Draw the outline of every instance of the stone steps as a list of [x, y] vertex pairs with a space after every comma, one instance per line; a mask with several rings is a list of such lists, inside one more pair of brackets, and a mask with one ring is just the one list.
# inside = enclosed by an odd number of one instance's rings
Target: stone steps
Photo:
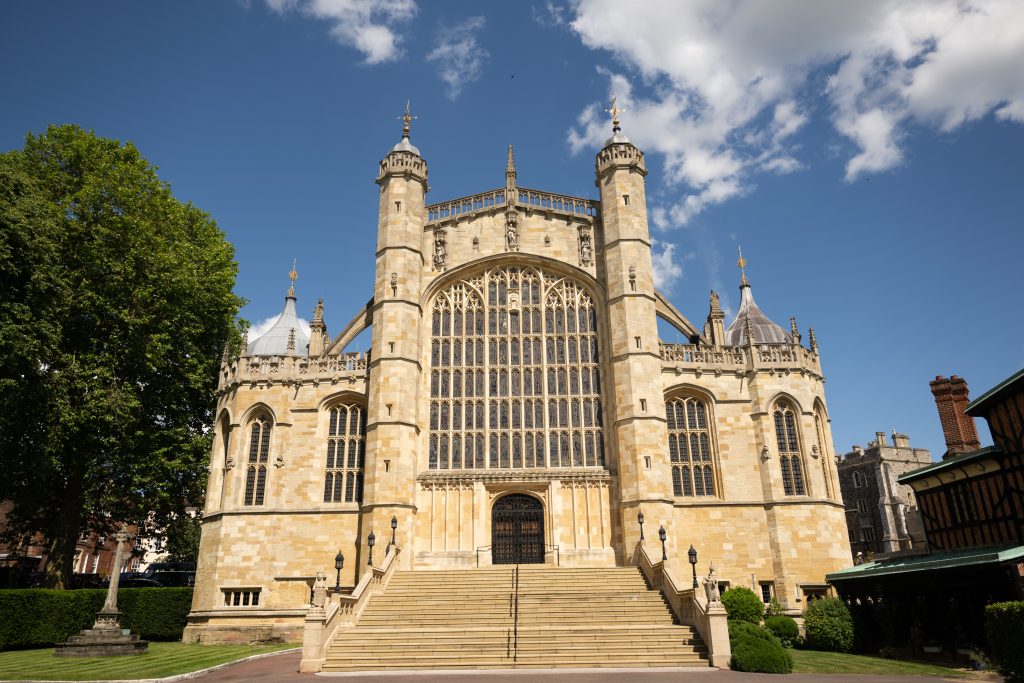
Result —
[[353, 671], [438, 669], [662, 667], [708, 666], [706, 649], [691, 627], [674, 625], [672, 614], [657, 592], [649, 591], [636, 568], [563, 569], [540, 565], [520, 568], [518, 632], [513, 635], [513, 618], [510, 612], [513, 567], [505, 566], [468, 570], [396, 572], [386, 592], [372, 600], [355, 628], [340, 633], [329, 647], [323, 671]]

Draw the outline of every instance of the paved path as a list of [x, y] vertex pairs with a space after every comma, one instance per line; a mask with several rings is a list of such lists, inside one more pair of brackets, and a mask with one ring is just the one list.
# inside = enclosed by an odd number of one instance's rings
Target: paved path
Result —
[[972, 681], [973, 678], [940, 678], [916, 676], [888, 676], [833, 674], [795, 674], [787, 676], [742, 673], [724, 670], [698, 669], [692, 670], [619, 670], [576, 672], [565, 672], [556, 670], [534, 671], [529, 670], [489, 672], [436, 672], [408, 674], [338, 674], [317, 675], [297, 673], [300, 652], [291, 652], [230, 666], [193, 679], [202, 683], [298, 683], [440, 683], [546, 683], [550, 681], [560, 683], [807, 683], [819, 681], [829, 683], [937, 683], [941, 681]]

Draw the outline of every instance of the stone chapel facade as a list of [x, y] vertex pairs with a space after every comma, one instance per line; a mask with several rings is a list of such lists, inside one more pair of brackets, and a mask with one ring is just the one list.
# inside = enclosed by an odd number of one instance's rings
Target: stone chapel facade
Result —
[[[380, 162], [379, 224], [373, 297], [335, 337], [328, 336], [319, 303], [307, 336], [298, 326], [294, 287], [274, 328], [222, 364], [196, 589], [185, 640], [211, 642], [276, 637], [300, 641], [313, 575], [322, 570], [333, 579], [336, 553], [345, 556], [340, 585], [353, 586], [371, 559], [378, 564], [395, 536], [401, 569], [469, 568], [500, 562], [544, 562], [566, 566], [633, 565], [644, 514], [646, 543], [658, 545], [658, 529], [665, 528], [668, 563], [676, 576], [690, 576], [686, 549], [696, 548], [702, 575], [712, 560], [723, 582], [752, 588], [797, 612], [808, 597], [826, 590], [824, 575], [850, 564], [845, 515], [836, 470], [819, 356], [812, 329], [805, 347], [794, 321], [787, 333], [759, 311], [744, 272], [738, 316], [728, 327], [714, 292], [704, 328], [696, 328], [654, 287], [646, 199], [644, 154], [621, 133], [616, 119], [613, 135], [596, 157], [597, 201], [520, 187], [510, 146], [504, 187], [427, 206], [427, 163], [407, 135]], [[658, 317], [678, 329], [690, 343], [669, 345], [658, 339]], [[349, 341], [372, 326], [372, 347], [367, 354], [344, 353]]]

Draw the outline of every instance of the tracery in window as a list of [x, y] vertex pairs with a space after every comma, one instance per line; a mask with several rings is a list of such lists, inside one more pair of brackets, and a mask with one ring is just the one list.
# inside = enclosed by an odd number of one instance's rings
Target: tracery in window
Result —
[[674, 496], [715, 496], [714, 471], [707, 405], [703, 400], [691, 397], [673, 399], [666, 402], [670, 461]]
[[324, 493], [324, 502], [361, 502], [362, 496], [365, 448], [365, 435], [366, 413], [362, 406], [354, 404], [340, 404], [330, 409], [327, 443], [327, 454]]
[[246, 481], [243, 501], [245, 505], [263, 505], [264, 501], [267, 476], [267, 467], [272, 425], [270, 418], [266, 414], [255, 417], [250, 424], [250, 430], [249, 449], [246, 470]]
[[773, 411], [776, 435], [784, 489], [785, 495], [805, 495], [805, 488], [799, 439], [796, 424], [796, 414], [791, 404], [784, 401], [778, 401], [775, 406]]
[[820, 409], [816, 407], [814, 417], [820, 455], [823, 476], [826, 488], [826, 494], [828, 498], [835, 499], [834, 484], [832, 473], [830, 450], [828, 446], [830, 441], [827, 437], [825, 426], [825, 420]]
[[432, 306], [431, 395], [428, 467], [432, 469], [575, 467], [604, 465], [596, 316], [593, 298], [578, 282], [536, 269], [506, 265], [452, 284], [437, 295]]

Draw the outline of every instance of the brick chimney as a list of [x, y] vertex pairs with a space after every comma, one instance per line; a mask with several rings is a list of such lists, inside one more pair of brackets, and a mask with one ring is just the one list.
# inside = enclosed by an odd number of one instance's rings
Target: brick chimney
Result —
[[939, 375], [930, 385], [936, 404], [947, 447], [944, 459], [981, 448], [972, 416], [965, 415], [965, 409], [969, 402], [967, 382], [962, 378], [953, 374], [948, 380]]

